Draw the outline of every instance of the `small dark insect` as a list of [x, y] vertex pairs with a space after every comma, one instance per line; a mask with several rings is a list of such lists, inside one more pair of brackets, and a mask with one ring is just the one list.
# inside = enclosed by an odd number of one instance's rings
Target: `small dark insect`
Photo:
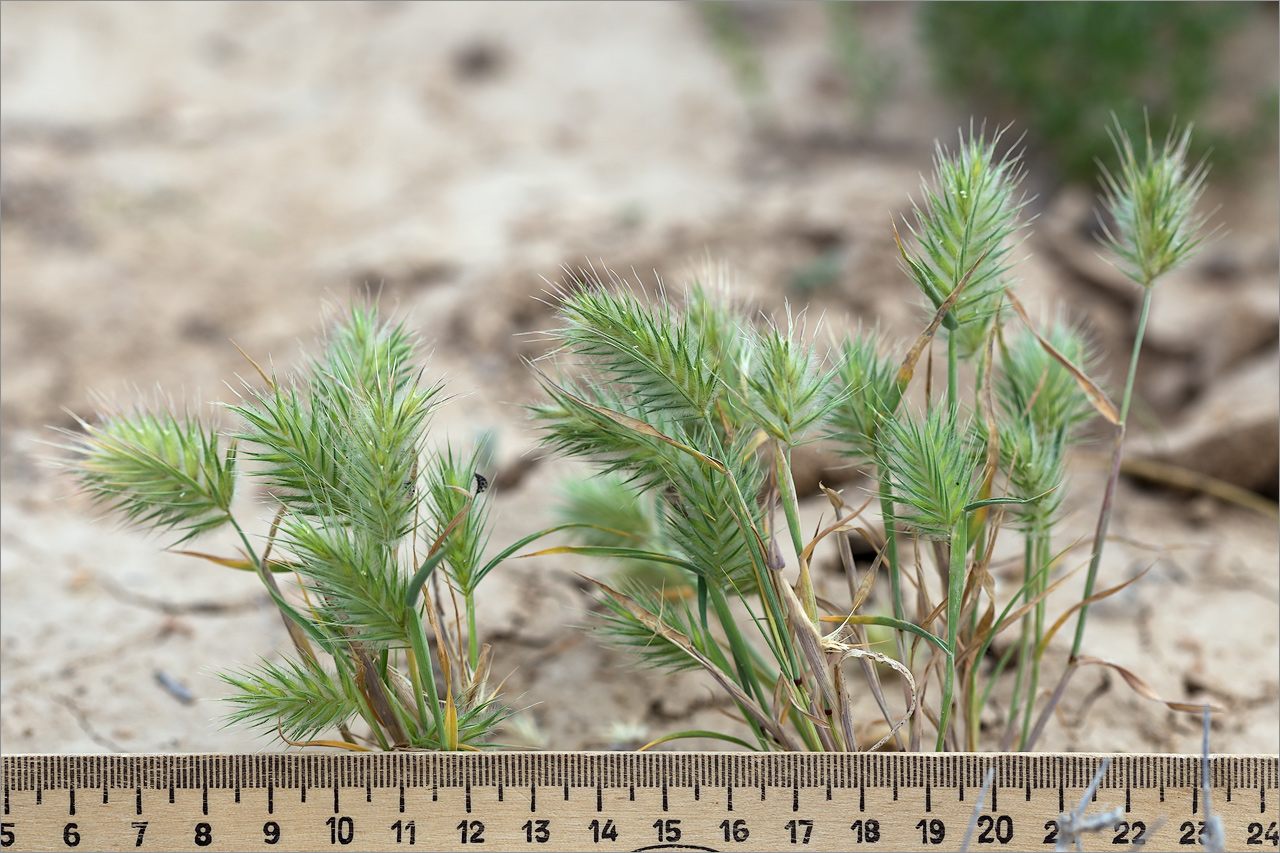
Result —
[[488, 479], [476, 471], [473, 475], [475, 479], [476, 487], [476, 493], [479, 494], [486, 491], [488, 487]]

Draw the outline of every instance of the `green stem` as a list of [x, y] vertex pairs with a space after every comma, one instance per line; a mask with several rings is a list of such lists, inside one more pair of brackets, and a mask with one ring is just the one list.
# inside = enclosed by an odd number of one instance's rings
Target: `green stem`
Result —
[[775, 442], [774, 447], [779, 496], [782, 503], [799, 569], [799, 576], [797, 586], [798, 595], [805, 610], [805, 615], [816, 627], [818, 623], [816, 596], [807, 560], [802, 556], [804, 551], [803, 534], [799, 518], [798, 501], [790, 461], [790, 448], [781, 442]]
[[769, 710], [768, 700], [755, 674], [745, 641], [741, 634], [729, 608], [728, 602], [722, 589], [715, 585], [708, 584], [708, 598], [729, 644], [735, 667], [741, 680], [741, 685], [750, 694], [754, 694], [762, 709]]
[[1125, 424], [1132, 397], [1132, 392], [1135, 382], [1136, 372], [1141, 348], [1149, 315], [1154, 290], [1152, 286], [1146, 286], [1144, 295], [1127, 377], [1119, 415], [1121, 426]]
[[245, 548], [250, 561], [256, 564], [260, 563], [258, 556], [244, 530], [232, 516], [228, 516], [229, 521], [236, 532]]
[[[1033, 647], [1032, 634], [1032, 626], [1033, 614], [1029, 613], [1021, 618], [1020, 636], [1018, 646], [1019, 662], [1016, 670], [1006, 731], [1012, 733], [1022, 712], [1023, 680], [1029, 673], [1031, 651]], [[1029, 531], [1024, 535], [1024, 585], [1023, 598], [1028, 601], [1034, 596], [1033, 579], [1035, 568], [1035, 549], [1033, 532]]]
[[[978, 751], [978, 740], [980, 729], [980, 715], [982, 704], [979, 700], [980, 693], [979, 686], [980, 678], [978, 664], [981, 656], [974, 658], [968, 672], [968, 712], [965, 719], [968, 751], [973, 752]], [[986, 525], [976, 525], [976, 532], [973, 536], [973, 565], [989, 564], [991, 556], [983, 551], [987, 548]], [[976, 637], [980, 619], [980, 607], [973, 606], [970, 618], [970, 636]], [[971, 518], [976, 521], [977, 513]], [[993, 599], [992, 608], [997, 603]], [[981, 594], [976, 591], [975, 595]]]
[[[815, 591], [807, 562], [802, 555], [804, 550], [803, 533], [799, 518], [798, 501], [790, 461], [790, 447], [781, 441], [774, 441], [775, 469], [779, 499], [782, 504], [792, 544], [799, 568], [799, 576], [797, 584], [798, 597], [804, 610], [803, 617], [809, 619], [814, 629], [819, 626]], [[804, 739], [808, 748], [815, 751], [823, 751], [823, 733], [818, 731], [812, 720], [793, 709], [791, 716], [798, 732]], [[809, 692], [803, 682], [796, 684], [801, 679], [793, 679], [794, 690], [798, 702], [803, 705], [810, 704]], [[781, 583], [786, 583], [779, 572], [770, 572]], [[821, 679], [824, 674], [817, 672], [811, 672], [813, 679]], [[799, 660], [808, 660], [803, 655]], [[811, 662], [810, 668], [816, 665]], [[798, 667], [794, 672], [799, 673]]]
[[781, 442], [774, 442], [774, 448], [779, 495], [784, 511], [795, 554], [799, 557], [803, 550], [803, 532], [800, 524], [798, 510], [798, 498], [796, 494], [790, 463], [790, 448]]
[[[408, 633], [414, 660], [411, 669], [411, 679], [418, 697], [421, 697], [424, 687], [426, 692], [426, 699], [438, 739], [444, 737], [444, 722], [427, 642], [421, 619], [415, 607], [408, 614], [409, 629]], [[423, 723], [427, 721], [423, 702], [419, 701], [419, 713], [423, 713]]]
[[[705, 655], [726, 675], [730, 673], [732, 666], [726, 657], [720, 643], [708, 631], [705, 636]], [[769, 741], [768, 736], [761, 727], [757, 719], [747, 708], [743, 707], [741, 702], [736, 702], [746, 723], [751, 729], [756, 738], [761, 749], [768, 750], [774, 745]], [[750, 685], [740, 683], [751, 697], [753, 689]], [[756, 701], [760, 708], [768, 714], [766, 705], [760, 704], [757, 696]], [[739, 671], [739, 679], [743, 677]]]
[[[768, 633], [767, 638], [772, 638], [774, 646], [785, 653], [785, 661], [781, 654], [777, 655], [779, 663], [790, 678], [799, 671], [797, 656], [784, 628], [786, 615], [774, 585], [775, 572], [771, 568], [769, 554], [762, 550], [752, 519], [750, 506], [733, 474], [726, 471], [726, 479], [733, 492], [734, 505], [733, 509], [745, 542], [752, 557], [752, 561], [764, 605]], [[709, 433], [715, 455], [719, 458], [726, 458], [725, 449], [715, 432]]]
[[[1119, 415], [1110, 476], [1105, 490], [1094, 540], [1094, 547], [1086, 579], [1083, 597], [1085, 601], [1092, 596], [1109, 526], [1116, 487], [1118, 482], [1128, 412], [1131, 400], [1138, 362], [1153, 295], [1152, 283], [1148, 283], [1144, 296]], [[1070, 658], [1074, 660], [1078, 657], [1083, 640], [1089, 606], [1086, 602], [1080, 609], [1077, 618], [1076, 631]]]
[[[1034, 540], [1034, 574], [1027, 594], [1033, 597], [1043, 592], [1046, 587], [1050, 559], [1049, 554], [1049, 530], [1040, 524], [1033, 534]], [[1028, 682], [1025, 697], [1024, 718], [1019, 746], [1020, 751], [1026, 749], [1031, 729], [1035, 703], [1041, 671], [1041, 658], [1032, 654]], [[1037, 603], [1034, 612], [1031, 651], [1038, 647], [1043, 636], [1046, 611], [1044, 599]]]
[[950, 544], [951, 550], [948, 573], [948, 601], [947, 605], [948, 651], [944, 680], [942, 703], [939, 718], [939, 730], [936, 751], [943, 751], [951, 715], [955, 676], [955, 653], [957, 645], [967, 558], [967, 518], [963, 516], [953, 527]]
[[270, 567], [259, 558], [246, 533], [234, 518], [230, 518], [230, 522], [237, 533], [251, 562], [256, 566], [260, 578], [270, 593], [293, 644], [300, 654], [313, 662], [317, 660], [315, 652], [308, 639], [308, 633], [314, 633], [319, 643], [319, 631], [315, 626], [305, 623], [302, 616], [284, 600]]
[[[708, 584], [708, 598], [729, 644], [741, 685], [749, 695], [754, 694], [758, 706], [768, 717], [782, 716], [778, 710], [770, 707], [770, 698], [766, 695], [756, 671], [763, 671], [763, 662], [753, 648], [746, 643], [731, 612], [723, 590], [712, 584]], [[792, 709], [789, 716], [810, 751], [819, 751], [819, 745], [813, 723], [805, 717]], [[744, 716], [752, 727], [763, 747], [768, 749], [772, 746], [752, 715], [744, 712]], [[803, 688], [797, 688], [796, 692], [802, 701], [807, 699]], [[775, 654], [780, 664], [784, 663], [780, 654]], [[779, 677], [793, 678], [792, 674], [773, 678], [774, 682]]]
[[[880, 485], [880, 504], [885, 535], [884, 564], [889, 577], [892, 609], [894, 618], [902, 622], [906, 621], [902, 595], [900, 570], [897, 551], [896, 530], [893, 521], [893, 503], [888, 483], [883, 481]], [[898, 660], [910, 669], [911, 665], [908, 659], [903, 633], [895, 630], [894, 637]], [[917, 725], [921, 715], [915, 714], [908, 724], [913, 728]], [[909, 689], [904, 680], [903, 687], [908, 703], [910, 703]]]
[[956, 340], [956, 330], [950, 330], [947, 335], [947, 355], [948, 359], [947, 374], [947, 399], [950, 412], [955, 413], [958, 409], [959, 400], [958, 383], [958, 346]]
[[425, 727], [429, 718], [429, 714], [424, 697], [424, 687], [417, 661], [417, 655], [410, 650], [409, 655], [409, 672], [411, 683], [413, 687], [418, 717], [418, 726], [420, 730]]
[[[881, 483], [880, 504], [885, 534], [885, 557], [884, 564], [889, 576], [891, 591], [892, 606], [894, 618], [905, 621], [905, 611], [901, 591], [901, 582], [897, 550], [896, 531], [893, 521], [894, 504], [887, 483]], [[905, 664], [905, 659], [902, 654], [901, 644], [899, 644], [899, 655]]]
[[463, 595], [467, 618], [468, 642], [468, 656], [470, 673], [474, 674], [479, 663], [479, 645], [476, 624], [476, 610], [473, 592], [469, 592]]

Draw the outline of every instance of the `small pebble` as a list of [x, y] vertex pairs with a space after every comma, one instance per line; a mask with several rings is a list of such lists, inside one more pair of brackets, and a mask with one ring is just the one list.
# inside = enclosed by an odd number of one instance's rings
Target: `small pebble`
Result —
[[162, 670], [156, 670], [153, 675], [160, 686], [176, 699], [183, 704], [189, 705], [195, 703], [195, 697], [187, 687]]

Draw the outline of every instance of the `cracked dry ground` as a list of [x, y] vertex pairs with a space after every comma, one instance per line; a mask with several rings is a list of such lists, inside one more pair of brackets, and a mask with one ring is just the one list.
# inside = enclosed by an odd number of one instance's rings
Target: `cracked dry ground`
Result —
[[[495, 545], [545, 526], [556, 483], [580, 469], [541, 457], [519, 407], [536, 389], [520, 359], [542, 353], [534, 332], [556, 322], [539, 297], [563, 264], [596, 263], [677, 283], [709, 255], [736, 270], [744, 297], [776, 311], [787, 298], [833, 325], [878, 321], [891, 336], [915, 335], [924, 317], [896, 259], [889, 218], [907, 210], [937, 139], [953, 139], [969, 113], [932, 95], [902, 4], [872, 5], [867, 23], [905, 62], [873, 134], [854, 140], [830, 91], [814, 84], [823, 33], [812, 10], [785, 11], [764, 45], [783, 103], [777, 131], [761, 135], [694, 18], [677, 4], [529, 6], [352, 4], [335, 6], [214, 4], [142, 13], [130, 5], [4, 4], [3, 23], [0, 383], [0, 734], [5, 752], [250, 751], [273, 747], [245, 732], [219, 728], [215, 670], [286, 650], [286, 633], [255, 578], [158, 551], [161, 543], [103, 522], [41, 462], [48, 425], [72, 426], [64, 410], [90, 412], [89, 388], [117, 397], [159, 384], [182, 399], [230, 400], [224, 381], [249, 370], [228, 339], [284, 372], [314, 333], [322, 303], [373, 288], [434, 345], [430, 365], [457, 395], [433, 427], [464, 440], [489, 427], [498, 432]], [[1167, 699], [1218, 703], [1212, 748], [1225, 752], [1280, 752], [1280, 548], [1274, 519], [1235, 505], [1125, 477], [1099, 584], [1112, 585], [1150, 566], [1144, 578], [1093, 608], [1085, 650], [1130, 667]], [[1161, 286], [1139, 380], [1143, 426], [1131, 433], [1132, 458], [1196, 468], [1274, 499], [1276, 486], [1280, 216], [1274, 151], [1245, 181], [1215, 183], [1206, 204], [1230, 230], [1189, 269]], [[507, 562], [486, 581], [480, 627], [526, 723], [503, 737], [557, 749], [629, 747], [679, 728], [733, 729], [722, 695], [696, 673], [666, 679], [640, 670], [575, 627], [593, 605], [576, 573], [604, 575], [604, 566], [548, 557]], [[1018, 291], [1033, 312], [1060, 301], [1091, 324], [1111, 378], [1122, 376], [1136, 316], [1135, 295], [1097, 258], [1088, 234], [1090, 193], [1033, 186], [1038, 217]], [[1103, 751], [1199, 751], [1199, 723], [1134, 694], [1119, 676], [1096, 667], [1077, 676], [1043, 747]], [[1076, 455], [1061, 542], [1089, 538], [1101, 493], [1104, 441]], [[858, 496], [865, 485], [816, 451], [802, 461], [807, 527], [819, 522], [818, 480]], [[1259, 27], [1235, 53], [1271, 70], [1276, 27]], [[839, 262], [827, 285], [800, 295], [790, 283], [825, 257]], [[836, 598], [844, 586], [830, 554], [820, 559], [818, 582]], [[1050, 606], [1057, 613], [1080, 595], [1077, 577]], [[875, 735], [873, 703], [860, 700], [856, 712]], [[1067, 649], [1057, 640], [1049, 656], [1059, 665]]]

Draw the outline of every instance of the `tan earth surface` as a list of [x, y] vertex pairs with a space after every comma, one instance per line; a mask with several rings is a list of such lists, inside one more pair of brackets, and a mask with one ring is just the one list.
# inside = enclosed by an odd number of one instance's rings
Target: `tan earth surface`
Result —
[[[571, 466], [541, 457], [520, 406], [537, 392], [522, 358], [543, 352], [534, 332], [556, 322], [539, 297], [563, 267], [591, 262], [647, 283], [684, 281], [709, 257], [733, 270], [743, 295], [774, 311], [787, 299], [837, 327], [864, 319], [903, 337], [917, 334], [926, 317], [896, 258], [889, 221], [907, 212], [934, 149], [971, 121], [964, 107], [934, 95], [907, 4], [869, 4], [864, 27], [897, 71], [875, 124], [855, 131], [815, 6], [760, 5], [748, 19], [767, 69], [775, 114], [767, 126], [752, 115], [693, 9], [678, 4], [122, 3], [5, 3], [0, 9], [1, 95], [0, 473], [3, 477], [0, 547], [0, 736], [5, 752], [248, 751], [276, 747], [248, 732], [219, 727], [215, 670], [286, 650], [286, 633], [255, 578], [159, 551], [160, 542], [102, 519], [45, 462], [57, 427], [93, 412], [92, 390], [119, 400], [160, 387], [180, 401], [234, 400], [229, 384], [252, 371], [229, 341], [284, 372], [315, 337], [323, 306], [372, 290], [432, 343], [432, 366], [458, 395], [434, 427], [464, 440], [488, 428], [499, 433], [495, 543], [548, 524], [548, 500]], [[1212, 725], [1215, 752], [1280, 752], [1280, 553], [1276, 524], [1280, 217], [1275, 150], [1237, 180], [1212, 183], [1206, 202], [1226, 232], [1188, 268], [1161, 285], [1140, 373], [1130, 457], [1199, 471], [1263, 494], [1273, 513], [1125, 477], [1099, 584], [1109, 587], [1150, 566], [1144, 578], [1093, 609], [1084, 651], [1130, 668], [1167, 699], [1221, 705]], [[480, 624], [510, 693], [530, 708], [506, 738], [555, 749], [631, 747], [677, 728], [725, 728], [724, 699], [697, 676], [660, 679], [573, 627], [592, 605], [574, 571], [604, 576], [606, 568], [567, 558], [510, 561], [489, 577]], [[1018, 291], [1034, 313], [1060, 302], [1091, 323], [1114, 387], [1133, 337], [1138, 295], [1098, 258], [1089, 233], [1091, 195], [1038, 183], [1031, 163], [1036, 221]], [[1077, 675], [1041, 746], [1045, 749], [1198, 752], [1200, 723], [1134, 693], [1116, 673], [1096, 668]], [[1107, 441], [1077, 454], [1062, 542], [1092, 535]], [[1231, 47], [1235, 73], [1277, 80], [1275, 5]], [[810, 481], [848, 479], [829, 458], [812, 457]], [[1079, 598], [1079, 575], [1049, 607], [1055, 615]], [[796, 273], [833, 270], [801, 293]], [[1060, 638], [1049, 654], [1056, 674], [1068, 650]], [[819, 581], [835, 593], [844, 582], [830, 570]], [[811, 525], [822, 499], [809, 498]]]

